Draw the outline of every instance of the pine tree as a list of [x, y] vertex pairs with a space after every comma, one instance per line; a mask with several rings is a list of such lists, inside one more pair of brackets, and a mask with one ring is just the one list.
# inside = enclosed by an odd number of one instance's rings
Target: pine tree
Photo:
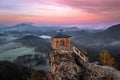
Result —
[[115, 60], [110, 54], [107, 50], [103, 50], [100, 54], [100, 62], [102, 65], [113, 66], [115, 64]]

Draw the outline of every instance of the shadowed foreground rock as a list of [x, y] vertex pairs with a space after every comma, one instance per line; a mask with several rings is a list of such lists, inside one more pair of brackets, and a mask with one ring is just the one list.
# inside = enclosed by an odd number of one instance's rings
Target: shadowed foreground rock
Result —
[[116, 70], [115, 69], [110, 67], [97, 65], [94, 63], [90, 63], [88, 60], [87, 53], [85, 51], [78, 49], [74, 47], [72, 47], [71, 50], [55, 49], [52, 53], [51, 51], [50, 58], [50, 66], [51, 66], [49, 75], [48, 76], [48, 80], [120, 80], [120, 76], [119, 78], [120, 72]]

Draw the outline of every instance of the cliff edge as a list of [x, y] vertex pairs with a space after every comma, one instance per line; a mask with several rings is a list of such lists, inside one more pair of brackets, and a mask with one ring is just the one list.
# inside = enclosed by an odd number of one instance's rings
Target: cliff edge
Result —
[[120, 79], [119, 74], [120, 76], [120, 72], [113, 68], [105, 66], [101, 66], [94, 63], [90, 63], [88, 59], [87, 53], [84, 51], [73, 46], [72, 48], [68, 50], [60, 49], [56, 49], [51, 52], [50, 57], [50, 73], [48, 75], [48, 80], [118, 80]]

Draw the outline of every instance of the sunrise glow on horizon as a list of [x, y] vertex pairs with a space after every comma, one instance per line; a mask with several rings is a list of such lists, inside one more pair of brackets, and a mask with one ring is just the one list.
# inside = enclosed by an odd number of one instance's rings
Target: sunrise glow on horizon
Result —
[[119, 23], [120, 21], [120, 0], [103, 0], [105, 1], [97, 0], [1, 0], [0, 3], [0, 23], [11, 23], [26, 22], [30, 22], [42, 24], [84, 24], [107, 23]]

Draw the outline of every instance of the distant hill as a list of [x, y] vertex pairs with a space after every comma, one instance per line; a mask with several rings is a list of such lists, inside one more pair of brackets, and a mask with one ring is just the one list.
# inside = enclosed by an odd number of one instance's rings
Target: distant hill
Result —
[[116, 32], [120, 32], [120, 24], [116, 24], [118, 25], [114, 25], [110, 27], [105, 31], [107, 31], [114, 32], [112, 31]]
[[36, 26], [34, 26], [30, 23], [23, 23], [15, 25], [10, 29], [12, 30], [16, 30], [17, 32], [17, 30], [21, 32], [24, 31], [31, 31], [38, 30]]
[[37, 36], [31, 35], [27, 35], [21, 38], [16, 40], [15, 42], [20, 43], [25, 46], [30, 47], [34, 47], [35, 49], [35, 51], [43, 52], [47, 52], [47, 53], [51, 51], [51, 49], [52, 49], [49, 41], [45, 39], [41, 38]]
[[80, 48], [84, 48], [86, 50], [90, 53], [99, 53], [101, 50], [106, 49], [110, 51], [110, 52], [114, 54], [118, 54], [120, 51], [119, 46], [120, 48], [120, 24], [116, 24], [118, 25], [114, 25], [105, 30], [97, 32], [92, 33], [94, 32], [82, 31], [82, 30], [71, 32], [71, 33], [73, 37], [71, 38], [73, 42], [77, 44], [77, 46], [78, 44]]
[[1, 33], [0, 32], [0, 36], [5, 36], [5, 34]]
[[0, 61], [0, 80], [30, 80], [32, 72], [32, 70], [28, 68], [16, 65], [16, 64], [11, 63], [7, 61]]
[[119, 38], [120, 40], [120, 24], [116, 24], [118, 25], [114, 25], [110, 27], [106, 30], [105, 29], [105, 33], [109, 35], [111, 37]]
[[73, 26], [75, 27], [71, 27], [63, 28], [63, 31], [76, 31], [80, 30], [80, 28]]
[[66, 31], [75, 31], [80, 29], [76, 27], [70, 27], [72, 28], [67, 27], [69, 28], [58, 26], [52, 25], [54, 26], [50, 25], [39, 25], [41, 26], [37, 25], [37, 26], [31, 23], [23, 22], [24, 23], [15, 24], [17, 25], [4, 26], [0, 27], [0, 31], [3, 31], [1, 32], [14, 35], [18, 34], [16, 35], [20, 34], [18, 35], [27, 34], [45, 34], [43, 35], [48, 34], [52, 32], [55, 32], [60, 29], [64, 29]]
[[[114, 25], [109, 27], [108, 29], [104, 30], [86, 30], [85, 29], [83, 30], [76, 28], [77, 27], [66, 28], [54, 26], [34, 26], [33, 24], [29, 23], [22, 23], [9, 27], [5, 27], [0, 30], [3, 31], [7, 31], [4, 33], [8, 33], [8, 35], [13, 36], [17, 34], [18, 35], [20, 35], [16, 37], [19, 39], [15, 40], [16, 43], [20, 43], [25, 47], [31, 47], [36, 51], [45, 53], [49, 53], [51, 50], [52, 49], [50, 44], [50, 40], [45, 39], [38, 37], [39, 34], [39, 36], [43, 35], [52, 36], [56, 34], [57, 32], [57, 30], [62, 29], [64, 33], [66, 33], [70, 35], [71, 37], [72, 35], [71, 40], [73, 43], [73, 45], [77, 45], [77, 46], [86, 50], [90, 55], [94, 53], [100, 53], [101, 50], [106, 49], [110, 51], [110, 52], [114, 54], [118, 54], [120, 51], [120, 24]], [[5, 41], [2, 36], [1, 38], [2, 45], [4, 41]], [[16, 28], [16, 31], [8, 31], [11, 30], [15, 30]], [[10, 36], [6, 36], [6, 38], [8, 39], [9, 37]], [[21, 50], [25, 51], [24, 48]], [[32, 35], [27, 35], [27, 34], [31, 34]], [[18, 32], [21, 30], [22, 32]], [[7, 54], [9, 53], [8, 51]], [[23, 53], [22, 51], [21, 53]], [[29, 51], [28, 53], [30, 53]], [[22, 30], [23, 28], [23, 31]], [[12, 34], [9, 34], [10, 33]], [[35, 36], [36, 35], [38, 36]], [[13, 51], [12, 52], [13, 54]]]

